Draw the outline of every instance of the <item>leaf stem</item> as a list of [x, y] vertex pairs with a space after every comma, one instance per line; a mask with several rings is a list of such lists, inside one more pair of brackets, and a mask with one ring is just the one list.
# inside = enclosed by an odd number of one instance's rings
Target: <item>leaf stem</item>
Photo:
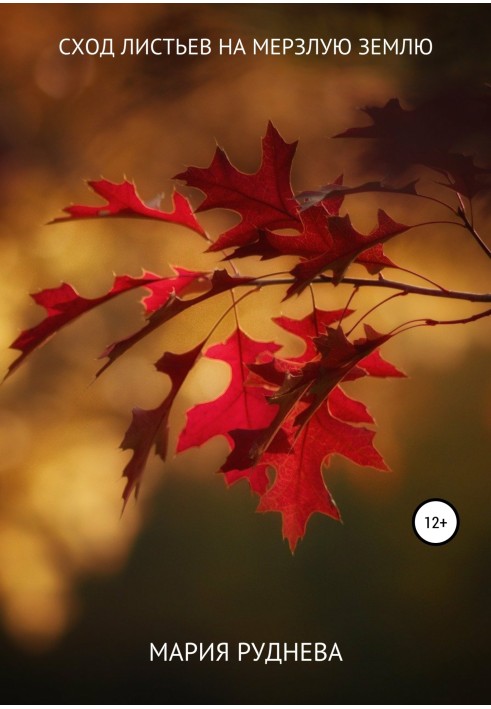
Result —
[[356, 286], [355, 286], [352, 291], [348, 299], [338, 323], [337, 329], [340, 329], [349, 307], [353, 299], [358, 291], [358, 287]]
[[383, 300], [372, 307], [359, 318], [346, 334], [346, 337], [349, 337], [351, 333], [355, 330], [357, 326], [361, 323], [372, 313], [377, 309], [389, 301], [398, 297], [407, 295], [407, 293], [403, 291], [400, 291], [389, 296]]

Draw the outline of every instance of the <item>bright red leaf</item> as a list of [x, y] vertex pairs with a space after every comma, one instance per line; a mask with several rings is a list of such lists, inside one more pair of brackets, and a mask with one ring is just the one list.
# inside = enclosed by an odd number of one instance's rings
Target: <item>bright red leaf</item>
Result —
[[[341, 327], [331, 328], [313, 340], [319, 356], [309, 362], [294, 364], [290, 370], [286, 369], [283, 376], [283, 380], [274, 393], [268, 397], [268, 401], [278, 406], [276, 413], [269, 425], [255, 431], [254, 439], [251, 445], [250, 431], [238, 429], [229, 432], [234, 441], [234, 448], [221, 469], [227, 471], [233, 468], [246, 469], [265, 461], [262, 459], [272, 445], [278, 446], [279, 438], [293, 415], [297, 411], [293, 423], [298, 435], [327, 399], [330, 394], [343, 380], [362, 376], [368, 372], [360, 368], [359, 364], [389, 339], [391, 335], [380, 335], [371, 328], [366, 327], [366, 337], [351, 343], [346, 337]], [[261, 373], [261, 369], [254, 367], [256, 374]], [[355, 371], [355, 377], [349, 376]]]
[[249, 374], [247, 365], [255, 362], [261, 355], [272, 354], [281, 348], [276, 343], [256, 341], [251, 338], [240, 329], [236, 329], [226, 341], [212, 346], [204, 353], [207, 358], [219, 360], [227, 363], [231, 370], [231, 379], [224, 393], [212, 401], [196, 405], [187, 412], [186, 424], [179, 437], [177, 451], [183, 451], [194, 446], [200, 446], [216, 435], [224, 435], [230, 443], [231, 440], [228, 432], [236, 428], [255, 428], [268, 425], [274, 415], [275, 407], [267, 404], [262, 388], [246, 385]]
[[142, 299], [146, 313], [151, 314], [168, 303], [174, 296], [178, 296], [188, 295], [193, 289], [206, 286], [209, 282], [210, 274], [205, 272], [192, 271], [178, 267], [173, 269], [176, 275], [157, 280], [147, 285], [150, 294]]
[[[317, 511], [339, 520], [339, 512], [324, 482], [322, 471], [329, 463], [330, 455], [339, 454], [361, 465], [387, 470], [385, 462], [373, 445], [374, 432], [358, 425], [362, 423], [373, 423], [373, 419], [363, 404], [346, 395], [338, 385], [332, 386], [332, 377], [320, 403], [312, 415], [305, 416], [313, 402], [308, 388], [294, 388], [302, 394], [283, 417], [275, 434], [272, 426], [259, 430], [236, 430], [231, 432], [234, 447], [222, 469], [228, 479], [237, 480], [243, 477], [253, 481], [250, 486], [261, 496], [258, 511], [278, 511], [283, 516], [283, 536], [288, 539], [292, 552], [305, 531], [307, 520]], [[316, 319], [313, 314], [299, 320], [281, 317], [274, 320], [281, 326], [302, 338], [307, 346], [302, 356], [296, 358], [297, 365], [304, 361], [308, 367], [307, 358], [316, 354], [323, 354], [322, 375], [318, 375], [312, 388], [324, 377], [329, 379], [328, 370], [338, 370], [334, 376], [338, 380], [355, 367], [365, 364], [366, 369], [359, 369], [360, 375], [369, 374], [376, 376], [401, 376], [400, 372], [373, 352], [366, 354], [376, 343], [380, 344], [384, 337], [369, 329], [366, 337], [354, 344], [348, 343], [341, 330], [332, 329], [315, 341], [311, 338], [316, 332], [339, 319], [340, 312], [316, 311]], [[267, 382], [275, 381], [269, 365], [257, 365], [253, 368], [255, 373], [268, 372]], [[274, 483], [265, 489], [268, 480], [267, 466], [275, 471]], [[292, 384], [286, 379], [282, 389], [286, 390]], [[280, 384], [278, 400], [282, 396]]]
[[329, 395], [327, 401], [329, 412], [333, 417], [342, 421], [354, 423], [374, 423], [373, 418], [363, 403], [352, 398], [347, 395], [340, 386], [336, 386]]
[[158, 206], [161, 200], [160, 196], [148, 204], [144, 203], [138, 195], [134, 184], [125, 180], [121, 183], [113, 183], [104, 179], [96, 181], [89, 181], [88, 184], [95, 193], [105, 199], [107, 204], [101, 207], [80, 205], [72, 205], [63, 209], [69, 216], [56, 218], [51, 223], [62, 222], [77, 219], [118, 217], [131, 218], [144, 218], [167, 222], [186, 227], [205, 237], [206, 233], [197, 220], [187, 199], [177, 192], [173, 192], [173, 210], [169, 212], [162, 211]]
[[[233, 440], [229, 432], [234, 429], [250, 429], [259, 426], [267, 426], [273, 418], [276, 408], [268, 403], [266, 398], [267, 392], [263, 388], [249, 383], [250, 373], [248, 366], [261, 357], [270, 356], [281, 348], [276, 343], [255, 341], [238, 328], [230, 336], [225, 342], [211, 346], [205, 353], [206, 357], [226, 362], [231, 367], [231, 376], [229, 384], [223, 394], [211, 401], [196, 405], [187, 412], [186, 424], [179, 437], [177, 445], [177, 453], [194, 446], [200, 446], [216, 435], [223, 435], [232, 446]], [[258, 465], [246, 470], [230, 469], [225, 473], [226, 483], [231, 484], [243, 478], [247, 479], [253, 491], [259, 494], [264, 492], [268, 484], [265, 465]]]
[[[363, 427], [354, 426], [332, 418], [325, 405], [319, 408], [297, 437], [291, 422], [284, 427], [289, 435], [292, 446], [286, 453], [275, 453], [268, 451], [262, 459], [276, 470], [274, 482], [261, 498], [258, 508], [260, 512], [274, 511], [282, 513], [283, 527], [283, 537], [287, 539], [293, 553], [299, 539], [303, 538], [307, 523], [312, 514], [318, 512], [339, 520], [341, 515], [326, 485], [321, 470], [327, 466], [331, 455], [339, 454], [361, 465], [387, 470], [387, 466], [373, 445], [374, 433]], [[350, 416], [357, 418], [353, 410]]]
[[268, 453], [265, 457], [267, 461], [275, 470], [275, 481], [262, 497], [257, 508], [258, 512], [279, 512], [282, 516], [282, 524], [283, 538], [288, 540], [292, 553], [297, 543], [304, 535], [307, 522], [313, 513], [318, 512], [339, 520], [340, 513], [324, 482], [321, 470], [324, 461], [328, 455], [322, 442], [323, 432], [313, 420], [310, 425], [303, 430], [292, 449], [285, 453], [276, 454]]
[[113, 286], [108, 293], [96, 298], [90, 299], [80, 296], [71, 285], [64, 283], [58, 287], [44, 290], [31, 296], [37, 304], [43, 306], [47, 313], [47, 317], [35, 326], [22, 332], [12, 344], [10, 348], [20, 350], [22, 354], [10, 365], [7, 376], [17, 369], [29, 354], [44, 343], [56, 332], [83, 314], [121, 294], [130, 290], [144, 286], [152, 289], [163, 279], [159, 276], [145, 271], [141, 277], [119, 276], [115, 277]]
[[383, 358], [378, 349], [376, 349], [358, 362], [358, 367], [365, 371], [369, 376], [382, 378], [391, 377], [402, 378], [407, 377], [405, 373]]

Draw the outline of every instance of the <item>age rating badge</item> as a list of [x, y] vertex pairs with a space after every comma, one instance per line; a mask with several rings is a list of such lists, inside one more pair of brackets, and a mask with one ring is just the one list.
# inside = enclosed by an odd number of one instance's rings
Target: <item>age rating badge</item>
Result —
[[460, 520], [457, 511], [452, 504], [442, 499], [430, 499], [421, 503], [414, 512], [412, 523], [415, 534], [423, 542], [430, 545], [442, 545], [448, 543], [458, 532]]

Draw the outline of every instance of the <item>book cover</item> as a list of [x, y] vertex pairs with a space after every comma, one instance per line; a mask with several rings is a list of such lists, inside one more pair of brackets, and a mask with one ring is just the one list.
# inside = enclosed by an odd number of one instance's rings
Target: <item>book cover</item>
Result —
[[2, 369], [9, 374], [0, 391], [0, 687], [7, 703], [198, 704], [485, 704], [490, 651], [486, 629], [490, 620], [490, 283], [491, 105], [490, 9], [485, 5], [236, 4], [59, 4], [1, 5], [0, 117]]

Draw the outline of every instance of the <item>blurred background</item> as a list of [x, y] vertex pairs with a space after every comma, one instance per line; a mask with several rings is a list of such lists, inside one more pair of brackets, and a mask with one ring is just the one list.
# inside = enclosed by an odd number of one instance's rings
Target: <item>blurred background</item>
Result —
[[[33, 355], [0, 392], [0, 677], [3, 701], [41, 703], [246, 703], [413, 703], [483, 702], [489, 663], [490, 582], [489, 547], [491, 392], [489, 322], [411, 332], [389, 344], [384, 355], [409, 374], [409, 380], [358, 382], [349, 391], [366, 402], [378, 423], [377, 446], [394, 472], [384, 474], [335, 459], [325, 478], [343, 514], [344, 526], [317, 515], [293, 558], [282, 540], [279, 515], [254, 515], [255, 501], [245, 484], [227, 489], [215, 472], [228, 448], [219, 438], [164, 465], [152, 459], [139, 501], [121, 514], [122, 470], [130, 454], [117, 450], [134, 406], [151, 407], [161, 402], [168, 385], [152, 366], [165, 350], [182, 351], [206, 333], [224, 307], [224, 300], [169, 326], [127, 354], [94, 384], [98, 356], [105, 346], [139, 326], [140, 311], [134, 292], [85, 316]], [[356, 109], [398, 96], [407, 109], [429, 99], [463, 97], [491, 80], [488, 6], [387, 5], [75, 5], [3, 6], [0, 11], [0, 169], [1, 197], [0, 362], [4, 372], [16, 356], [8, 347], [20, 331], [43, 317], [27, 294], [68, 281], [89, 298], [109, 290], [114, 273], [169, 272], [169, 263], [197, 269], [213, 265], [200, 238], [181, 229], [137, 220], [84, 221], [44, 226], [71, 202], [95, 204], [84, 179], [135, 180], [143, 200], [165, 192], [163, 207], [170, 208], [171, 177], [188, 165], [209, 165], [217, 141], [241, 170], [254, 173], [260, 162], [260, 139], [271, 119], [287, 142], [300, 139], [293, 175], [294, 190], [317, 188], [344, 172], [346, 183], [385, 176], [356, 141], [331, 141], [330, 136], [367, 121]], [[432, 56], [256, 57], [61, 56], [57, 45], [62, 37], [112, 37], [119, 48], [125, 37], [267, 38], [280, 37], [431, 37]], [[489, 292], [489, 263], [463, 229], [421, 228], [387, 248], [388, 256], [450, 288]], [[148, 643], [178, 642], [338, 642], [345, 663], [273, 666], [256, 663], [148, 663]], [[430, 497], [443, 497], [458, 507], [461, 531], [447, 547], [426, 547], [412, 533], [411, 518], [417, 504]], [[308, 297], [285, 306], [281, 289], [246, 300], [241, 313], [244, 329], [261, 340], [274, 336], [288, 348], [297, 346], [266, 321], [271, 308], [299, 317], [308, 311]], [[356, 228], [366, 233], [374, 226], [379, 205], [402, 223], [443, 217], [441, 211], [399, 198], [362, 197], [346, 202]], [[409, 297], [394, 301], [371, 322], [383, 331], [413, 317], [459, 318], [479, 310], [471, 305]], [[198, 368], [173, 415], [173, 441], [190, 404], [217, 396], [227, 384], [226, 367]], [[342, 287], [317, 294], [320, 308], [343, 307], [350, 292]], [[489, 144], [479, 136], [464, 132], [456, 149], [479, 149], [481, 160], [489, 157]], [[230, 214], [203, 214], [202, 223], [214, 237], [232, 221]], [[485, 238], [491, 227], [487, 202], [476, 199], [475, 216]], [[377, 301], [379, 294], [361, 293], [353, 304], [362, 313]], [[225, 337], [234, 324], [226, 321], [217, 336]], [[196, 206], [200, 193], [183, 190]]]

